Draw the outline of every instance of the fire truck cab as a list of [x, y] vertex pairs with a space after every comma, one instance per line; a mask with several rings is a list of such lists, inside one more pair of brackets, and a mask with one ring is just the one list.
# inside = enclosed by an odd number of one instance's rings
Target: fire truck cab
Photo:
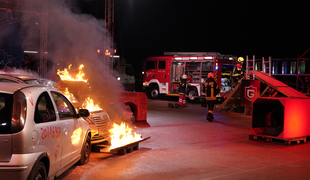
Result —
[[187, 74], [189, 82], [188, 84], [187, 95], [190, 101], [192, 101], [203, 96], [202, 85], [207, 77], [208, 73], [213, 72], [215, 76], [215, 80], [218, 84], [221, 90], [219, 97], [225, 95], [231, 91], [232, 84], [232, 72], [238, 56], [228, 55], [223, 55], [217, 52], [165, 52], [164, 56], [150, 57], [146, 59], [143, 75], [143, 87], [149, 97], [155, 99], [162, 95], [178, 96], [178, 87], [182, 74]]

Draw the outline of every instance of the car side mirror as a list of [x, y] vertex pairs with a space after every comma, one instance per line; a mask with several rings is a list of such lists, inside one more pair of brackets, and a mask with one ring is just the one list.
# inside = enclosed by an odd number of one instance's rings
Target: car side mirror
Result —
[[79, 116], [82, 117], [88, 117], [90, 114], [88, 110], [89, 109], [79, 109]]

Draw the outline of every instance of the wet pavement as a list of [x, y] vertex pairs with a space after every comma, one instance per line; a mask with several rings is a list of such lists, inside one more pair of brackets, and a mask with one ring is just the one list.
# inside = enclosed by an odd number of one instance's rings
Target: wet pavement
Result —
[[249, 136], [251, 124], [251, 117], [243, 114], [223, 112], [219, 113], [215, 109], [214, 122], [205, 121], [207, 109], [201, 107], [200, 104], [188, 104], [188, 106], [182, 109], [168, 108], [168, 101], [160, 100], [148, 100], [148, 106], [147, 123], [136, 123], [136, 131], [144, 137], [151, 137], [151, 138], [139, 144], [139, 149], [124, 155], [117, 155], [92, 152], [90, 161], [87, 165], [81, 166], [74, 166], [57, 179], [74, 180], [105, 180], [109, 179], [122, 180], [184, 180], [207, 179], [223, 180], [234, 179], [310, 179], [310, 142], [288, 146], [283, 143], [278, 143], [254, 140], [249, 140]]

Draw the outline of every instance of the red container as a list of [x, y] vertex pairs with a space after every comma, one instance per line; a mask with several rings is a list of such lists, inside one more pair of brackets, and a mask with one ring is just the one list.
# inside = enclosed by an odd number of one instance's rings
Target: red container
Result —
[[310, 116], [309, 112], [310, 102], [310, 98], [304, 98], [282, 97], [260, 97], [253, 100], [253, 111], [252, 116], [251, 135], [267, 135], [276, 137], [284, 139], [293, 138], [299, 137], [310, 136]]
[[145, 93], [133, 92], [123, 92], [121, 98], [121, 102], [125, 104], [125, 105], [129, 105], [134, 116], [136, 121], [146, 121], [147, 119], [147, 97]]

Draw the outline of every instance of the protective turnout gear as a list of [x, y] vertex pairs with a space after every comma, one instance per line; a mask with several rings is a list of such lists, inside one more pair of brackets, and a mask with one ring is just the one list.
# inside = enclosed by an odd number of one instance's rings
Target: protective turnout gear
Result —
[[243, 62], [244, 60], [244, 58], [243, 57], [239, 57], [238, 60], [238, 62]]
[[233, 70], [234, 85], [232, 86], [235, 87], [237, 85], [239, 81], [243, 78], [244, 74], [244, 70], [241, 63], [237, 63], [239, 64], [236, 64]]
[[185, 74], [183, 74], [181, 80], [181, 82], [180, 82], [178, 90], [179, 94], [180, 94], [179, 99], [178, 105], [181, 107], [185, 107], [186, 105], [186, 95], [185, 97], [187, 86], [187, 75]]
[[206, 98], [206, 103], [208, 107], [208, 114], [206, 119], [212, 122], [214, 118], [213, 115], [213, 114], [215, 107], [216, 100], [216, 96], [219, 92], [219, 88], [217, 84], [212, 76], [214, 77], [213, 73], [210, 73], [209, 72], [208, 76], [209, 78], [209, 74], [210, 74], [210, 78], [207, 79], [205, 83], [203, 85], [203, 89], [202, 89], [205, 94]]

